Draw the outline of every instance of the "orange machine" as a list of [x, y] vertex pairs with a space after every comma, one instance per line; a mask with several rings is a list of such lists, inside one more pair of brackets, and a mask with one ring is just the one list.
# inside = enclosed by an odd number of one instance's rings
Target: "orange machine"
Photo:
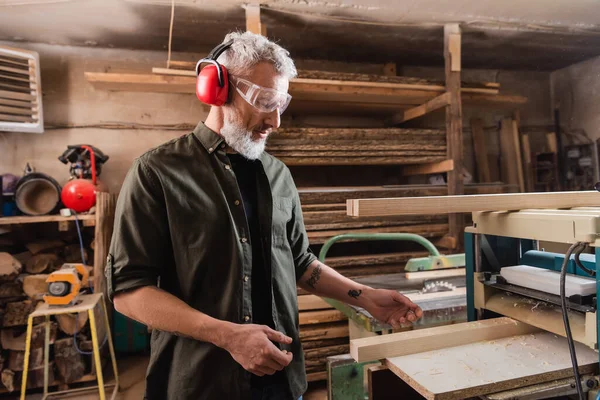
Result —
[[60, 306], [73, 304], [79, 295], [82, 287], [88, 286], [89, 273], [85, 265], [81, 264], [64, 264], [60, 269], [51, 273], [46, 281], [48, 284], [48, 294], [43, 297], [44, 301], [51, 306], [56, 305]]

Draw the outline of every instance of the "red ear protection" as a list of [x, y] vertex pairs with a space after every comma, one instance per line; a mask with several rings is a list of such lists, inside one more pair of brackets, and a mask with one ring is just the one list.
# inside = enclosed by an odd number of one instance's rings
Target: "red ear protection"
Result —
[[[229, 93], [229, 82], [227, 69], [216, 61], [221, 54], [230, 47], [233, 41], [229, 41], [214, 48], [208, 56], [197, 62], [196, 69], [197, 80], [196, 85], [196, 94], [198, 99], [202, 102], [209, 105], [220, 106], [227, 102]], [[212, 64], [200, 70], [201, 64], [209, 63]]]

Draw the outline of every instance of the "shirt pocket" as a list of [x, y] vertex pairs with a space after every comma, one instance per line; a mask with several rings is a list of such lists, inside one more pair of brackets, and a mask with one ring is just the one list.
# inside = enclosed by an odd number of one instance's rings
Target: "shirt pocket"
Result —
[[293, 203], [291, 197], [273, 196], [273, 219], [272, 224], [273, 228], [272, 235], [273, 244], [281, 246], [282, 245], [289, 246], [287, 235], [287, 227], [292, 218], [292, 213]]

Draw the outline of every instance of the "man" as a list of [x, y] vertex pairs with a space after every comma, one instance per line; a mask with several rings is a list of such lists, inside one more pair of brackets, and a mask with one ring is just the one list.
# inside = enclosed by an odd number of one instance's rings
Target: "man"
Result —
[[125, 180], [118, 200], [114, 230], [106, 271], [109, 292], [116, 310], [152, 328], [151, 358], [147, 373], [146, 398], [151, 400], [248, 399], [298, 399], [307, 388], [303, 354], [298, 334], [297, 285], [312, 293], [364, 307], [375, 317], [394, 326], [420, 318], [423, 312], [405, 297], [394, 291], [372, 289], [344, 277], [322, 263], [310, 252], [298, 194], [291, 175], [285, 165], [264, 151], [266, 139], [280, 124], [280, 115], [291, 101], [288, 92], [289, 80], [296, 75], [295, 66], [284, 49], [261, 36], [246, 32], [229, 34], [224, 40], [233, 44], [217, 60], [228, 69], [232, 86], [227, 104], [212, 107], [207, 118], [191, 133], [162, 145], [136, 159]]

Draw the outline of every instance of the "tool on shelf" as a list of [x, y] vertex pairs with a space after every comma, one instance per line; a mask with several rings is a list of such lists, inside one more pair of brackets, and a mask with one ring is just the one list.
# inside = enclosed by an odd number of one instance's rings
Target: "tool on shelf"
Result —
[[65, 164], [71, 163], [70, 168], [70, 181], [62, 188], [61, 197], [63, 203], [67, 208], [77, 212], [86, 212], [96, 205], [96, 192], [108, 192], [107, 187], [97, 179], [101, 172], [103, 164], [110, 158], [92, 145], [69, 145], [65, 151], [58, 159]]

